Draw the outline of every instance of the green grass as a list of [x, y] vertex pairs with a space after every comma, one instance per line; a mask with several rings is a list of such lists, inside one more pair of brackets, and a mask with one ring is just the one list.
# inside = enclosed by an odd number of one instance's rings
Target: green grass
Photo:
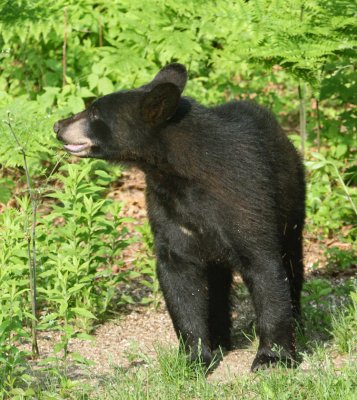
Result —
[[17, 399], [104, 399], [108, 400], [155, 399], [169, 400], [174, 399], [184, 400], [201, 399], [205, 400], [212, 399], [312, 399], [351, 400], [356, 398], [357, 390], [356, 386], [357, 378], [357, 372], [351, 356], [347, 356], [342, 366], [335, 367], [329, 352], [322, 348], [318, 349], [313, 356], [304, 358], [308, 365], [308, 370], [298, 368], [294, 370], [280, 367], [254, 374], [236, 377], [227, 382], [211, 382], [206, 379], [204, 372], [200, 366], [189, 366], [183, 356], [174, 350], [159, 348], [157, 360], [150, 359], [148, 363], [128, 370], [122, 369], [115, 369], [112, 375], [94, 387], [89, 384], [77, 383], [57, 374], [53, 371], [42, 381], [42, 385], [35, 390], [14, 389], [8, 398]]
[[172, 351], [160, 349], [158, 353], [159, 362], [153, 362], [146, 368], [141, 367], [130, 371], [118, 369], [112, 377], [94, 394], [89, 398], [116, 399], [188, 399], [308, 399], [353, 399], [356, 394], [356, 388], [353, 383], [357, 381], [357, 373], [351, 361], [347, 363], [337, 371], [327, 353], [322, 351], [324, 358], [322, 364], [320, 357], [313, 357], [309, 359], [309, 370], [305, 371], [299, 368], [292, 370], [281, 367], [258, 373], [234, 378], [229, 382], [221, 382], [211, 383], [205, 378], [204, 373], [200, 367], [190, 368], [183, 357]]

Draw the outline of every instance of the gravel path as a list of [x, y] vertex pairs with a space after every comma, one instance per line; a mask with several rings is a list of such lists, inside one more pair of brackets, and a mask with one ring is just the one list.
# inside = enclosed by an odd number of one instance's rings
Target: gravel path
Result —
[[[156, 346], [163, 346], [177, 347], [178, 343], [169, 315], [162, 305], [159, 310], [143, 307], [134, 309], [121, 319], [104, 323], [95, 330], [92, 341], [76, 339], [71, 339], [69, 347], [69, 353], [77, 353], [94, 363], [89, 368], [69, 367], [69, 374], [72, 378], [83, 379], [91, 378], [98, 379], [110, 373], [113, 367], [118, 367], [129, 369], [145, 362], [147, 358], [151, 359], [156, 357]], [[255, 348], [240, 334], [240, 328], [242, 324], [246, 325], [247, 318], [245, 314], [239, 318], [235, 317], [233, 333], [233, 344], [236, 349], [225, 355], [219, 366], [209, 378], [220, 380], [238, 374], [248, 373], [255, 354]], [[39, 346], [42, 359], [53, 355], [52, 351], [54, 343], [59, 341], [58, 333], [48, 332], [39, 332]], [[245, 307], [250, 316], [249, 321], [252, 314], [250, 300], [246, 300], [241, 303], [240, 308]]]

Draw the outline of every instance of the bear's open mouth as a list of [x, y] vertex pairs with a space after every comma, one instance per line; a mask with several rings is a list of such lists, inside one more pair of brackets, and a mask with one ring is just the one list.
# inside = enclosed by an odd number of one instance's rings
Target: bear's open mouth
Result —
[[79, 153], [83, 151], [84, 150], [88, 149], [92, 146], [90, 144], [86, 143], [80, 143], [78, 144], [65, 144], [64, 146], [65, 150], [69, 151], [70, 152], [76, 154], [74, 153]]

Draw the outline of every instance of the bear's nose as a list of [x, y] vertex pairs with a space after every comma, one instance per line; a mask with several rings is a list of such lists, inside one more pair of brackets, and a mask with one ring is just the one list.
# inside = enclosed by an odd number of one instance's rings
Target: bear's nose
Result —
[[56, 134], [58, 134], [60, 129], [60, 125], [58, 121], [54, 124], [53, 129]]

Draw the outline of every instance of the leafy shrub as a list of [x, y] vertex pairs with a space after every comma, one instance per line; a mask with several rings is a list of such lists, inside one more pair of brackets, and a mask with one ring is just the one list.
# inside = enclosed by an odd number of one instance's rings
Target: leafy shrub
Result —
[[[331, 153], [326, 154], [326, 151], [319, 153], [313, 151], [311, 160], [306, 162], [309, 172], [308, 188], [307, 207], [309, 212], [309, 216], [317, 227], [322, 230], [324, 234], [330, 235], [335, 233], [340, 228], [342, 223], [347, 225], [352, 224], [357, 215], [357, 189], [351, 183], [355, 173], [348, 172], [349, 167], [354, 161], [347, 159], [343, 160], [334, 156], [333, 147]], [[355, 230], [350, 230], [349, 235], [350, 240], [354, 241], [356, 238], [356, 234]], [[344, 147], [335, 148], [335, 152], [343, 151]]]
[[17, 349], [17, 342], [29, 339], [29, 333], [23, 323], [30, 318], [28, 295], [29, 290], [28, 271], [28, 266], [25, 261], [27, 257], [26, 244], [24, 236], [25, 229], [23, 216], [21, 211], [13, 209], [6, 209], [0, 216], [0, 329], [0, 381], [5, 386], [11, 387], [15, 376], [17, 372], [24, 372], [23, 364], [26, 353]]
[[109, 303], [114, 296], [116, 284], [122, 280], [124, 276], [121, 272], [113, 276], [111, 268], [116, 258], [129, 242], [124, 237], [128, 231], [122, 226], [122, 220], [119, 216], [121, 204], [102, 197], [103, 192], [107, 186], [116, 177], [107, 173], [108, 166], [102, 161], [86, 161], [79, 164], [68, 164], [61, 167], [58, 174], [52, 177], [63, 184], [63, 188], [46, 195], [57, 200], [51, 206], [51, 210], [42, 219], [38, 227], [38, 251], [40, 255], [38, 277], [40, 298], [49, 310], [53, 311], [52, 318], [52, 325], [56, 318], [66, 316], [66, 321], [75, 318], [82, 322], [84, 329], [88, 331], [88, 323], [94, 317], [93, 312], [98, 317], [106, 311]]
[[350, 249], [341, 249], [336, 246], [331, 247], [326, 250], [327, 260], [327, 267], [330, 272], [347, 270], [348, 268], [352, 268], [357, 265], [357, 255], [353, 247]]
[[153, 237], [149, 223], [145, 221], [145, 223], [137, 227], [136, 230], [141, 234], [141, 239], [144, 245], [144, 251], [139, 255], [135, 262], [135, 265], [138, 271], [141, 275], [140, 283], [145, 286], [150, 290], [151, 296], [149, 297], [145, 297], [140, 301], [144, 304], [153, 303], [154, 307], [157, 308], [160, 302], [159, 283], [156, 274], [156, 261], [154, 257], [154, 248]]

